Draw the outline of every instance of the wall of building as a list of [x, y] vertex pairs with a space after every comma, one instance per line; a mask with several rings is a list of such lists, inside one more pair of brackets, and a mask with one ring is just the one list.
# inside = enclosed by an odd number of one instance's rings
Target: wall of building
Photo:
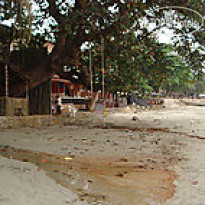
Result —
[[6, 107], [7, 107], [6, 111], [6, 115], [9, 116], [27, 116], [28, 114], [28, 99], [24, 98], [11, 98], [11, 97], [6, 100]]
[[4, 97], [0, 97], [0, 116], [5, 116], [6, 114], [6, 98]]
[[4, 68], [2, 64], [0, 64], [0, 97], [6, 96], [5, 95], [5, 72]]
[[29, 90], [29, 114], [32, 115], [41, 114], [39, 115], [47, 114], [47, 115], [51, 113], [51, 85], [50, 80], [49, 80], [34, 88]]
[[28, 114], [28, 99], [24, 98], [12, 98], [0, 97], [0, 116], [27, 116]]

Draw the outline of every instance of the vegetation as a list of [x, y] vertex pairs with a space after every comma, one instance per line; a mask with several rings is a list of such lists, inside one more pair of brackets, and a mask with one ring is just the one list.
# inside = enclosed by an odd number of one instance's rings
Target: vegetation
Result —
[[[181, 36], [173, 40], [175, 46], [160, 45], [157, 40], [157, 37], [153, 35], [156, 29], [151, 29], [141, 24], [142, 18], [147, 15], [148, 10], [157, 6], [182, 6], [196, 10], [202, 14], [205, 6], [200, 1], [184, 0], [179, 2], [176, 0], [171, 1], [165, 0], [142, 1], [96, 0], [78, 0], [74, 1], [60, 0], [34, 0], [35, 7], [31, 12], [31, 2], [27, 0], [22, 1], [18, 0], [0, 0], [1, 8], [0, 21], [11, 20], [11, 27], [0, 26], [0, 36], [1, 44], [6, 45], [8, 50], [10, 43], [15, 41], [19, 45], [19, 50], [12, 52], [10, 61], [25, 70], [33, 81], [40, 83], [50, 77], [53, 72], [56, 72], [62, 76], [68, 78], [72, 81], [82, 83], [88, 88], [90, 84], [90, 75], [88, 67], [86, 63], [86, 53], [82, 48], [85, 43], [91, 43], [95, 51], [94, 57], [95, 79], [96, 84], [95, 88], [98, 89], [101, 76], [99, 69], [101, 70], [100, 62], [99, 47], [101, 46], [100, 39], [104, 39], [105, 43], [104, 50], [106, 67], [105, 74], [106, 87], [108, 91], [114, 92], [118, 90], [133, 90], [137, 89], [143, 92], [153, 90], [158, 90], [160, 86], [167, 88], [189, 84], [191, 79], [202, 75], [202, 71], [204, 58], [201, 54], [204, 48], [201, 46], [204, 38], [204, 33], [200, 31], [194, 33], [190, 36]], [[53, 42], [55, 47], [50, 55], [47, 55], [46, 50], [44, 46], [47, 41]], [[192, 13], [186, 12], [182, 12], [179, 14], [188, 19], [192, 17]], [[184, 28], [172, 30], [178, 34], [183, 33]], [[75, 66], [69, 72], [65, 72], [65, 67]], [[180, 56], [170, 56], [171, 50], [172, 50]], [[200, 21], [199, 17], [194, 15], [195, 21]], [[190, 71], [190, 66], [194, 72]], [[162, 13], [158, 13], [159, 17]]]

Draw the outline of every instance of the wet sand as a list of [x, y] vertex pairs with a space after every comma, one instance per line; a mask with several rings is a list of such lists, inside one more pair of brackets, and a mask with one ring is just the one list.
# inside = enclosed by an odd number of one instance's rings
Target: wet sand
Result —
[[[176, 174], [159, 164], [164, 162], [158, 160], [157, 164], [155, 159], [144, 157], [141, 156], [139, 159], [119, 158], [76, 158], [67, 161], [61, 156], [54, 155], [26, 150], [16, 149], [12, 147], [2, 146], [0, 149], [0, 153], [5, 157], [9, 159], [15, 159], [24, 162], [28, 162], [36, 164], [39, 168], [37, 169], [46, 171], [47, 175], [63, 186], [76, 192], [82, 201], [86, 201], [90, 203], [100, 202], [103, 204], [117, 205], [118, 204], [154, 204], [157, 202], [163, 203], [166, 199], [173, 197], [175, 187], [172, 182], [176, 179]], [[78, 180], [76, 179], [76, 175], [78, 175]]]

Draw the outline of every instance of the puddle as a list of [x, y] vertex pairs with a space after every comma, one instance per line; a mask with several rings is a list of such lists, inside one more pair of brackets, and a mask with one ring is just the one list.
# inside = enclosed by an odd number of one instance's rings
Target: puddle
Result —
[[7, 146], [0, 146], [0, 154], [7, 158], [12, 158], [20, 161], [33, 163], [39, 167], [39, 171], [44, 170], [50, 178], [54, 179], [59, 184], [72, 190], [77, 193], [80, 199], [86, 201], [90, 204], [96, 204], [123, 205], [127, 204], [132, 205], [149, 205], [162, 203], [167, 199], [173, 196], [175, 189], [173, 182], [176, 178], [175, 173], [162, 167], [159, 163], [150, 158], [149, 159], [145, 156], [141, 156], [137, 159], [121, 158], [87, 158], [77, 157], [70, 160], [66, 161], [63, 156], [60, 156], [27, 150], [17, 149]]

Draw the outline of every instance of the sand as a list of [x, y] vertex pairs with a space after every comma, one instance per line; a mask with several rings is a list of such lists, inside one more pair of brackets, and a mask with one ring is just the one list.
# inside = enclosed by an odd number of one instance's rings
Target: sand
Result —
[[37, 167], [32, 164], [28, 163], [21, 162], [11, 159], [6, 159], [0, 156], [0, 205], [25, 205], [51, 205], [49, 204], [69, 205], [67, 204], [73, 205], [84, 204], [79, 201], [76, 194], [65, 188], [57, 184], [51, 179], [46, 175], [44, 171], [38, 171]]
[[[25, 156], [29, 162], [21, 162], [20, 158], [20, 154], [16, 152], [16, 160], [0, 157], [0, 203], [7, 205], [14, 204], [20, 205], [49, 204], [61, 205], [66, 204], [79, 204], [88, 202], [88, 204], [103, 204], [124, 205], [128, 199], [130, 205], [156, 204], [177, 205], [183, 204], [187, 205], [191, 204], [193, 205], [204, 204], [205, 196], [204, 174], [205, 168], [204, 160], [205, 154], [205, 145], [203, 140], [205, 128], [205, 107], [198, 107], [181, 105], [171, 100], [166, 100], [166, 108], [158, 110], [141, 111], [136, 113], [132, 110], [127, 109], [126, 112], [108, 111], [107, 116], [108, 129], [100, 129], [96, 127], [100, 124], [99, 115], [97, 120], [95, 114], [78, 113], [77, 117], [79, 121], [78, 125], [14, 129], [0, 131], [0, 145], [8, 145], [17, 149], [28, 150]], [[70, 166], [69, 171], [64, 171], [66, 165], [62, 165], [59, 172], [64, 172], [63, 177], [54, 172], [57, 166], [53, 160], [48, 167], [38, 163], [41, 159], [37, 156], [39, 152], [45, 153], [44, 157], [51, 153], [54, 157], [63, 157], [68, 155], [73, 157], [73, 161], [67, 166]], [[139, 120], [133, 121], [132, 119], [134, 115]], [[89, 194], [97, 194], [92, 197], [87, 197]], [[126, 127], [138, 129], [123, 129]], [[102, 174], [98, 170], [103, 170]], [[42, 166], [42, 170], [38, 169]], [[121, 163], [117, 165], [114, 163]], [[31, 151], [33, 156], [30, 155]]]

